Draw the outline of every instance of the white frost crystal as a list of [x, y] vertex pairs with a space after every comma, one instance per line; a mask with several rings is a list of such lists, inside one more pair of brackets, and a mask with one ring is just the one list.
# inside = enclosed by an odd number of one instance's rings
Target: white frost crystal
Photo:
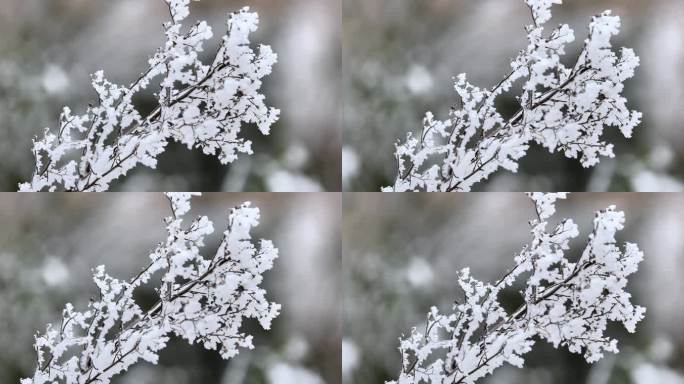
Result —
[[[610, 38], [619, 33], [620, 19], [607, 11], [594, 17], [589, 26], [589, 33], [579, 57], [572, 67], [565, 66], [560, 59], [565, 53], [565, 46], [575, 40], [574, 31], [567, 25], [562, 25], [545, 34], [545, 24], [551, 17], [550, 7], [562, 0], [524, 0], [532, 13], [534, 24], [527, 26], [528, 45], [511, 63], [511, 72], [490, 90], [476, 87], [468, 82], [465, 74], [458, 75], [453, 85], [460, 99], [460, 105], [451, 109], [450, 116], [445, 120], [436, 120], [432, 113], [427, 113], [419, 136], [409, 133], [405, 142], [398, 144], [395, 153], [398, 170], [394, 185], [382, 189], [387, 192], [424, 191], [470, 191], [473, 185], [484, 180], [500, 168], [516, 172], [518, 163], [533, 142], [543, 146], [550, 152], [561, 152], [569, 158], [577, 158], [585, 168], [598, 164], [601, 156], [614, 157], [613, 145], [602, 140], [605, 127], [617, 127], [626, 138], [631, 137], [633, 129], [641, 122], [642, 113], [628, 110], [626, 99], [622, 95], [624, 81], [634, 76], [639, 60], [632, 49], [622, 48], [618, 56], [612, 49]], [[515, 96], [520, 108], [510, 117], [504, 117], [495, 107], [497, 97], [510, 91], [519, 80], [523, 91]]]
[[[106, 80], [101, 70], [92, 76], [92, 84], [98, 95], [98, 105], [90, 105], [84, 115], [74, 115], [67, 106], [62, 111], [59, 131], [46, 129], [43, 138], [34, 140], [33, 151], [36, 161], [34, 174], [30, 182], [19, 184], [20, 191], [64, 190], [73, 191], [105, 191], [113, 181], [140, 164], [153, 168], [170, 139], [185, 144], [189, 149], [198, 148], [208, 155], [216, 155], [222, 164], [235, 161], [239, 153], [252, 154], [251, 142], [240, 135], [243, 124], [254, 124], [262, 134], [268, 135], [271, 125], [278, 120], [279, 110], [265, 106], [263, 94], [259, 93], [263, 77], [269, 74], [278, 57], [268, 45], [261, 45], [256, 52], [250, 45], [249, 34], [258, 28], [258, 15], [245, 8], [228, 16], [227, 30], [212, 61], [208, 65], [199, 60], [204, 41], [213, 37], [213, 31], [204, 20], [186, 28], [181, 22], [189, 15], [188, 0], [164, 0], [169, 7], [173, 20], [164, 24], [166, 42], [149, 61], [149, 68], [135, 81], [127, 87], [114, 84]], [[160, 91], [156, 94], [158, 107], [147, 116], [141, 116], [134, 106], [133, 99], [148, 87], [153, 79], [161, 75]]]
[[[399, 342], [403, 368], [398, 380], [390, 383], [403, 384], [474, 383], [505, 363], [520, 367], [524, 364], [523, 355], [531, 350], [536, 339], [546, 340], [555, 347], [566, 347], [569, 351], [580, 354], [590, 363], [601, 359], [605, 351], [617, 353], [617, 341], [604, 333], [609, 321], [621, 322], [629, 332], [635, 332], [636, 325], [644, 316], [645, 308], [631, 304], [631, 294], [625, 291], [628, 276], [636, 272], [643, 255], [636, 244], [628, 243], [619, 248], [615, 239], [616, 232], [623, 229], [624, 215], [613, 206], [596, 213], [593, 231], [578, 262], [571, 262], [565, 256], [570, 240], [579, 234], [577, 225], [571, 219], [564, 219], [549, 232], [547, 221], [555, 211], [554, 203], [559, 198], [564, 198], [564, 194], [528, 194], [535, 204], [538, 218], [531, 221], [532, 241], [515, 256], [515, 266], [495, 283], [485, 283], [472, 278], [467, 267], [459, 273], [458, 279], [465, 296], [453, 306], [451, 313], [441, 313], [434, 307], [430, 310], [425, 330], [412, 329], [411, 334]], [[506, 311], [499, 302], [499, 294], [505, 289], [509, 289], [521, 275], [528, 276], [522, 294], [524, 302], [514, 311]]]
[[[166, 218], [168, 237], [149, 256], [150, 262], [137, 276], [127, 281], [119, 280], [108, 275], [104, 266], [95, 267], [93, 279], [100, 292], [98, 300], [91, 300], [86, 311], [78, 313], [71, 304], [66, 304], [61, 324], [57, 327], [48, 324], [45, 334], [36, 335], [37, 367], [33, 377], [21, 380], [22, 384], [62, 383], [66, 384], [109, 383], [111, 378], [142, 359], [156, 365], [159, 351], [163, 349], [172, 334], [212, 350], [217, 350], [225, 360], [238, 354], [238, 347], [253, 348], [252, 336], [240, 331], [243, 319], [256, 318], [264, 329], [269, 329], [272, 321], [279, 313], [280, 305], [266, 300], [266, 290], [260, 287], [264, 273], [273, 267], [273, 261], [279, 254], [270, 240], [261, 240], [257, 245], [251, 240], [250, 229], [258, 224], [259, 210], [246, 203], [231, 211], [227, 229], [216, 253], [209, 259], [199, 254], [205, 237], [214, 231], [212, 222], [205, 216], [198, 217], [188, 225], [183, 225], [183, 216], [190, 208], [189, 201], [191, 193], [167, 193], [174, 215]], [[161, 272], [161, 283], [157, 291], [159, 295], [157, 303], [149, 308], [142, 308], [134, 299], [134, 290], [150, 282], [153, 274]]]

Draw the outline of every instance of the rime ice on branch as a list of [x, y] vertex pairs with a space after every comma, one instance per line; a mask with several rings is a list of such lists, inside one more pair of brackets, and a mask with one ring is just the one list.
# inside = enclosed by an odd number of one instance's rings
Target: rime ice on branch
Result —
[[[150, 262], [138, 275], [127, 281], [115, 279], [107, 274], [103, 265], [94, 270], [94, 280], [100, 291], [98, 300], [92, 299], [86, 311], [78, 313], [70, 303], [65, 307], [61, 324], [57, 327], [48, 324], [45, 334], [36, 336], [37, 367], [33, 378], [22, 379], [21, 384], [62, 383], [66, 384], [109, 383], [111, 378], [142, 359], [156, 365], [159, 351], [165, 347], [170, 335], [175, 334], [192, 344], [197, 343], [208, 349], [217, 350], [225, 360], [238, 354], [238, 347], [253, 348], [251, 336], [240, 331], [243, 319], [256, 318], [264, 329], [269, 329], [272, 321], [279, 313], [280, 305], [268, 301], [262, 287], [263, 273], [271, 269], [278, 252], [270, 240], [261, 240], [258, 245], [252, 242], [250, 230], [259, 223], [259, 210], [246, 203], [231, 211], [227, 228], [216, 253], [208, 259], [199, 254], [205, 237], [214, 231], [212, 222], [205, 216], [198, 217], [186, 226], [183, 222], [185, 214], [190, 210], [190, 193], [168, 193], [172, 208], [172, 216], [166, 218], [168, 237], [149, 256]], [[149, 308], [142, 308], [134, 299], [134, 290], [150, 282], [153, 274], [160, 272], [162, 277], [157, 289], [158, 301]]]
[[[94, 73], [92, 84], [98, 95], [98, 105], [90, 105], [84, 115], [74, 115], [67, 106], [60, 116], [60, 129], [55, 132], [48, 128], [41, 139], [34, 139], [33, 153], [37, 162], [32, 181], [20, 184], [20, 191], [62, 190], [77, 191], [103, 191], [109, 188], [110, 183], [140, 164], [154, 168], [158, 157], [171, 139], [192, 148], [200, 148], [206, 155], [216, 155], [223, 164], [233, 162], [240, 153], [252, 154], [251, 142], [241, 136], [242, 125], [254, 123], [262, 134], [268, 134], [271, 126], [278, 119], [279, 110], [265, 106], [264, 95], [259, 93], [263, 77], [269, 74], [278, 56], [266, 45], [261, 45], [257, 52], [250, 47], [249, 34], [258, 28], [258, 15], [245, 8], [228, 16], [227, 30], [214, 57], [208, 65], [199, 60], [204, 42], [213, 36], [212, 30], [204, 20], [186, 28], [181, 22], [189, 15], [188, 0], [165, 0], [173, 20], [164, 24], [166, 42], [149, 61], [149, 67], [137, 80], [127, 87], [117, 85], [106, 80], [102, 71]], [[141, 116], [134, 106], [133, 99], [150, 85], [151, 81], [161, 75], [160, 91], [156, 94], [158, 107], [147, 116]]]
[[[484, 283], [471, 277], [468, 268], [462, 269], [457, 278], [464, 294], [463, 300], [459, 298], [450, 313], [441, 313], [434, 306], [427, 317], [427, 323], [424, 331], [414, 328], [409, 336], [400, 340], [400, 350], [402, 357], [402, 371], [396, 384], [474, 383], [505, 363], [520, 367], [524, 364], [523, 355], [531, 350], [536, 339], [543, 339], [557, 347], [567, 347], [569, 351], [580, 354], [590, 363], [602, 359], [604, 351], [618, 353], [617, 341], [604, 334], [609, 321], [621, 322], [629, 332], [635, 332], [636, 325], [644, 316], [645, 308], [631, 304], [631, 294], [625, 291], [628, 276], [636, 272], [643, 255], [636, 244], [628, 243], [619, 248], [615, 239], [616, 232], [623, 229], [624, 215], [613, 206], [596, 213], [593, 231], [589, 236], [587, 245], [577, 262], [571, 262], [563, 255], [569, 248], [569, 241], [579, 235], [578, 226], [571, 219], [564, 219], [549, 231], [547, 222], [555, 212], [555, 200], [566, 194], [528, 194], [535, 203], [537, 219], [531, 221], [532, 240], [515, 258], [515, 266], [495, 283]], [[522, 294], [524, 302], [512, 312], [506, 311], [499, 302], [499, 294], [512, 286], [521, 275], [528, 276]]]
[[[573, 29], [564, 24], [545, 34], [545, 25], [551, 17], [550, 7], [554, 4], [561, 4], [562, 0], [524, 0], [532, 14], [533, 24], [526, 27], [529, 43], [526, 49], [522, 50], [511, 64], [511, 71], [495, 86], [489, 90], [476, 87], [468, 82], [465, 74], [457, 75], [454, 85], [461, 104], [452, 108], [447, 120], [436, 120], [429, 111], [423, 121], [423, 129], [419, 136], [409, 133], [405, 142], [397, 145], [395, 153], [398, 169], [394, 185], [383, 189], [388, 192], [421, 191], [469, 191], [473, 185], [484, 180], [500, 168], [516, 172], [519, 159], [523, 157], [532, 142], [542, 145], [550, 152], [562, 152], [569, 158], [577, 158], [585, 168], [596, 165], [602, 156], [613, 157], [613, 145], [602, 140], [603, 130], [608, 126], [617, 127], [626, 138], [631, 137], [633, 129], [641, 122], [641, 113], [629, 110], [622, 94], [624, 81], [632, 77], [639, 64], [639, 59], [632, 49], [622, 48], [619, 55], [612, 51], [611, 37], [619, 33], [620, 19], [607, 11], [594, 17], [589, 26], [589, 33], [579, 57], [572, 67], [566, 67], [559, 59], [565, 52], [565, 45], [575, 40]], [[495, 107], [496, 98], [510, 91], [517, 81], [521, 81], [523, 91], [515, 96], [520, 108], [510, 117], [504, 117]]]

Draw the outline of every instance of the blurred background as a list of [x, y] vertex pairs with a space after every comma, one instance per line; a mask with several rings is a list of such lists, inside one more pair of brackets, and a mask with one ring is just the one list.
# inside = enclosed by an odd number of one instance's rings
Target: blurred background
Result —
[[[213, 53], [225, 28], [227, 13], [249, 6], [260, 14], [261, 23], [258, 31], [252, 35], [253, 45], [270, 44], [280, 57], [273, 74], [264, 79], [263, 92], [266, 96], [267, 104], [281, 109], [281, 120], [272, 127], [271, 135], [263, 136], [253, 127], [243, 128], [243, 134], [253, 141], [254, 155], [242, 157], [225, 167], [215, 158], [177, 144], [171, 144], [159, 160], [158, 171], [140, 167], [112, 186], [112, 190], [154, 191], [187, 190], [220, 191], [340, 191], [341, 143], [339, 74], [341, 69], [340, 42], [340, 3], [336, 0], [203, 0], [191, 3], [191, 14], [187, 21], [207, 20], [214, 30], [214, 37], [204, 50], [207, 57]], [[116, 83], [129, 85], [147, 66], [147, 60], [164, 41], [162, 25], [168, 18], [168, 10], [162, 0], [50, 0], [3, 0], [0, 9], [0, 166], [0, 191], [15, 191], [18, 182], [30, 179], [34, 166], [30, 140], [35, 135], [42, 135], [44, 127], [57, 128], [59, 114], [63, 105], [69, 105], [74, 112], [83, 113], [95, 96], [90, 84], [90, 74], [103, 68], [106, 78]], [[140, 103], [155, 103], [150, 89]]]
[[[425, 112], [432, 111], [442, 120], [457, 100], [451, 78], [464, 71], [475, 85], [488, 88], [497, 83], [509, 69], [510, 60], [527, 44], [523, 27], [530, 23], [529, 11], [522, 0], [420, 0], [343, 0], [343, 97], [344, 107], [343, 178], [344, 190], [377, 191], [382, 186], [391, 185], [396, 174], [393, 146], [398, 139], [404, 140], [407, 132], [419, 132]], [[567, 61], [576, 59], [592, 16], [610, 8], [623, 19], [622, 33], [613, 40], [615, 47], [633, 47], [641, 58], [642, 64], [634, 78], [626, 82], [624, 94], [628, 99], [630, 108], [642, 111], [645, 119], [629, 141], [613, 129], [608, 129], [605, 137], [615, 144], [616, 159], [603, 159], [597, 168], [583, 169], [578, 162], [534, 146], [523, 160], [518, 174], [502, 171], [495, 173], [489, 181], [475, 186], [481, 191], [561, 190], [576, 191], [680, 191], [684, 186], [684, 111], [682, 104], [684, 85], [681, 74], [684, 70], [684, 2], [677, 0], [566, 0], [563, 5], [552, 7], [554, 18], [547, 24], [550, 28], [565, 22], [574, 28], [577, 42], [568, 47]], [[504, 107], [513, 108], [514, 99], [501, 102]]]
[[[470, 267], [474, 278], [491, 282], [503, 275], [513, 264], [513, 257], [530, 238], [528, 220], [536, 217], [532, 202], [523, 193], [403, 194], [354, 193], [343, 196], [343, 264], [344, 314], [342, 350], [343, 383], [378, 383], [397, 378], [400, 368], [399, 337], [415, 326], [424, 327], [426, 315], [433, 304], [443, 311], [450, 310], [453, 300], [461, 292], [457, 285], [456, 272], [464, 267]], [[608, 354], [599, 362], [590, 366], [581, 356], [539, 341], [525, 358], [525, 367], [520, 369], [505, 365], [481, 383], [516, 384], [653, 384], [683, 384], [684, 380], [684, 302], [681, 293], [684, 289], [684, 218], [684, 194], [631, 194], [581, 193], [557, 202], [558, 213], [549, 221], [556, 223], [563, 217], [573, 218], [580, 228], [580, 235], [573, 241], [567, 257], [577, 260], [592, 226], [594, 212], [615, 203], [626, 215], [626, 227], [618, 236], [618, 241], [636, 242], [646, 255], [637, 273], [631, 276], [628, 288], [635, 303], [647, 307], [646, 318], [638, 324], [636, 334], [630, 334], [620, 325], [609, 325], [608, 333], [619, 340], [620, 354]]]
[[[135, 364], [127, 372], [116, 377], [114, 384], [266, 383], [291, 384], [339, 384], [341, 324], [340, 194], [213, 194], [193, 199], [190, 216], [205, 214], [213, 221], [216, 232], [208, 240], [203, 253], [208, 257], [216, 248], [226, 224], [228, 210], [248, 200], [261, 209], [261, 224], [252, 231], [253, 239], [272, 239], [281, 252], [273, 269], [265, 274], [264, 284], [269, 300], [282, 304], [282, 314], [275, 320], [271, 331], [264, 332], [255, 320], [246, 321], [242, 328], [255, 336], [255, 350], [242, 350], [237, 357], [226, 362], [214, 351], [174, 338], [161, 353], [158, 366], [142, 363]], [[162, 194], [149, 193], [63, 194], [28, 194], [0, 193], [0, 277], [0, 357], [0, 383], [18, 383], [20, 377], [32, 376], [35, 366], [34, 333], [45, 330], [47, 322], [58, 323], [65, 303], [70, 302], [78, 309], [84, 309], [97, 288], [92, 281], [92, 268], [104, 264], [111, 275], [123, 279], [134, 276], [148, 261], [147, 255], [166, 235], [163, 218], [170, 214], [169, 203]], [[149, 297], [153, 297], [152, 286], [147, 285]]]

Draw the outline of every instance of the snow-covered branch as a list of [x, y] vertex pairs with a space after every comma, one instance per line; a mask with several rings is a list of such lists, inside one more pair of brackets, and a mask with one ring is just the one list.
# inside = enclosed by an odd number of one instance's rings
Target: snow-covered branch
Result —
[[[412, 329], [411, 334], [401, 340], [402, 371], [396, 384], [442, 383], [474, 383], [505, 363], [520, 367], [524, 364], [523, 355], [531, 350], [536, 339], [546, 340], [555, 347], [567, 347], [569, 351], [580, 354], [590, 363], [601, 359], [605, 351], [617, 353], [617, 341], [604, 334], [609, 321], [621, 322], [629, 332], [635, 332], [636, 325], [644, 316], [645, 308], [631, 304], [631, 294], [625, 291], [628, 276], [636, 272], [643, 255], [635, 243], [627, 243], [619, 247], [615, 238], [617, 231], [623, 229], [624, 215], [613, 206], [596, 213], [593, 230], [581, 255], [575, 263], [568, 260], [564, 254], [570, 247], [569, 241], [579, 235], [578, 226], [571, 219], [565, 219], [549, 231], [549, 220], [555, 211], [555, 199], [566, 197], [564, 193], [550, 194], [533, 193], [529, 194], [535, 205], [537, 218], [531, 221], [532, 240], [515, 258], [515, 266], [496, 282], [486, 283], [473, 279], [468, 268], [462, 269], [457, 278], [465, 296], [455, 302], [451, 313], [441, 313], [434, 306], [428, 315], [425, 330]], [[520, 306], [508, 312], [498, 300], [502, 291], [510, 288], [521, 276], [527, 277]]]
[[[601, 156], [614, 157], [613, 145], [601, 139], [607, 126], [617, 127], [626, 138], [631, 137], [633, 129], [640, 123], [642, 114], [628, 109], [626, 100], [622, 95], [624, 81], [634, 76], [639, 60], [632, 49], [621, 48], [619, 55], [612, 51], [611, 37], [618, 34], [621, 24], [619, 17], [608, 11], [594, 17], [589, 25], [589, 34], [573, 67], [567, 67], [561, 61], [566, 45], [575, 39], [573, 30], [567, 25], [562, 25], [545, 34], [545, 25], [551, 18], [552, 4], [561, 4], [562, 0], [524, 0], [532, 13], [533, 24], [526, 26], [528, 45], [511, 63], [511, 70], [500, 82], [490, 89], [483, 89], [468, 83], [465, 73], [458, 75], [454, 84], [461, 105], [452, 107], [447, 120], [436, 120], [432, 113], [427, 113], [419, 136], [409, 133], [405, 142], [398, 144], [395, 153], [398, 169], [394, 185], [382, 189], [389, 192], [420, 191], [470, 191], [473, 185], [484, 180], [500, 168], [515, 172], [518, 168], [518, 160], [524, 157], [531, 143], [540, 144], [551, 152], [562, 152], [569, 158], [577, 158], [585, 168], [598, 164]], [[509, 117], [504, 115], [496, 109], [496, 99], [504, 93], [514, 92], [514, 87], [519, 81], [522, 87], [515, 96], [519, 109]]]
[[[261, 45], [256, 52], [250, 45], [249, 35], [258, 28], [258, 15], [245, 8], [229, 15], [226, 32], [210, 64], [204, 64], [199, 58], [204, 42], [213, 36], [212, 30], [204, 20], [186, 28], [182, 23], [189, 14], [189, 0], [164, 0], [169, 8], [172, 20], [164, 24], [166, 42], [149, 61], [149, 68], [127, 87], [114, 84], [106, 80], [101, 70], [92, 76], [92, 84], [98, 96], [97, 105], [90, 105], [84, 115], [74, 115], [68, 107], [63, 108], [58, 131], [46, 129], [43, 138], [35, 138], [33, 150], [36, 166], [32, 180], [19, 186], [20, 191], [60, 190], [79, 191], [103, 191], [109, 188], [110, 183], [140, 164], [154, 168], [158, 158], [170, 140], [185, 144], [189, 149], [200, 148], [205, 154], [216, 155], [223, 164], [233, 162], [240, 153], [252, 154], [251, 142], [240, 135], [243, 124], [256, 124], [261, 134], [268, 134], [271, 126], [278, 119], [279, 110], [265, 106], [264, 95], [259, 93], [263, 77], [269, 74], [278, 57], [268, 45]], [[146, 116], [141, 116], [134, 104], [134, 98], [146, 89], [157, 76], [161, 76], [160, 90], [156, 95], [159, 106]]]
[[[238, 347], [253, 348], [252, 336], [240, 331], [243, 319], [256, 318], [264, 329], [269, 329], [272, 321], [279, 313], [280, 305], [266, 300], [266, 290], [260, 287], [265, 272], [271, 269], [278, 252], [270, 240], [261, 240], [258, 245], [252, 242], [250, 230], [259, 223], [259, 210], [246, 203], [231, 210], [227, 228], [217, 251], [211, 258], [205, 258], [200, 253], [205, 237], [214, 231], [213, 224], [205, 215], [184, 226], [184, 216], [190, 209], [190, 193], [168, 193], [173, 215], [166, 218], [168, 237], [149, 256], [150, 262], [138, 275], [127, 281], [115, 279], [107, 274], [103, 265], [95, 268], [93, 279], [99, 290], [99, 299], [91, 299], [87, 311], [79, 312], [69, 303], [65, 307], [61, 324], [57, 327], [48, 324], [45, 334], [36, 335], [37, 367], [33, 377], [21, 380], [21, 384], [62, 383], [66, 384], [109, 383], [111, 378], [142, 359], [156, 365], [159, 352], [165, 347], [170, 335], [174, 334], [192, 343], [202, 344], [207, 349], [218, 350], [225, 360], [239, 353]], [[151, 281], [154, 274], [161, 274], [160, 284], [156, 290], [159, 300], [148, 308], [143, 308], [134, 298], [135, 290]]]

